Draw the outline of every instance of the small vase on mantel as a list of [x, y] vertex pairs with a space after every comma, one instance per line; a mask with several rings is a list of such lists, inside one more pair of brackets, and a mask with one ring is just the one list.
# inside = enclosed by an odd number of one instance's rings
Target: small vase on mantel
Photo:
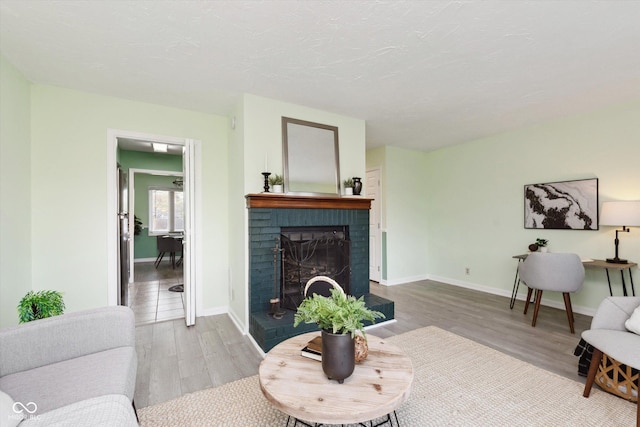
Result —
[[353, 177], [353, 195], [359, 195], [361, 194], [362, 186], [361, 178], [359, 177]]

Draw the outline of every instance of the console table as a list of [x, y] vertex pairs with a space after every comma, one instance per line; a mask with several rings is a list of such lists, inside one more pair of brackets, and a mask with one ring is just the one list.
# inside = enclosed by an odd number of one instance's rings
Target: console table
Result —
[[[308, 422], [326, 424], [351, 424], [362, 423], [388, 415], [388, 422], [392, 423], [391, 414], [408, 399], [413, 379], [413, 370], [410, 358], [398, 347], [377, 337], [367, 334], [369, 352], [367, 358], [356, 365], [353, 374], [344, 380], [343, 384], [328, 379], [322, 369], [321, 362], [301, 356], [300, 351], [319, 332], [312, 332], [296, 336], [280, 343], [268, 352], [259, 367], [259, 381], [262, 392], [272, 405], [296, 420], [304, 420]], [[301, 421], [302, 425], [309, 425]]]
[[[621, 275], [623, 295], [628, 296], [624, 274], [624, 270], [628, 271], [632, 294], [635, 297], [635, 291], [632, 273], [631, 269], [638, 264], [634, 262], [630, 262], [625, 264], [618, 264], [606, 262], [605, 260], [599, 260], [595, 259], [593, 260], [584, 260], [583, 265], [588, 268], [597, 268], [605, 270], [609, 288], [610, 295], [613, 296], [609, 271], [609, 269], [615, 270], [619, 270]], [[520, 282], [518, 268], [516, 268], [516, 272], [514, 282], [510, 304], [510, 309], [513, 309], [515, 302]], [[518, 263], [523, 261], [527, 258], [528, 254], [523, 254], [519, 255], [515, 255], [511, 258], [518, 259]]]

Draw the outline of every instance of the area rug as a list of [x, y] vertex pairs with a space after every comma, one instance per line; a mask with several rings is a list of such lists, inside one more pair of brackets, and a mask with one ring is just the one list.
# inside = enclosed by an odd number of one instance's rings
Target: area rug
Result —
[[[636, 405], [593, 387], [590, 398], [582, 398], [583, 384], [557, 375], [436, 327], [426, 327], [387, 339], [403, 349], [412, 359], [414, 370], [414, 381], [410, 397], [397, 411], [401, 426], [605, 426], [635, 426]], [[260, 391], [257, 375], [214, 388], [192, 393], [173, 400], [138, 410], [142, 427], [160, 426], [222, 426], [245, 427], [286, 426], [287, 416], [270, 406]]]

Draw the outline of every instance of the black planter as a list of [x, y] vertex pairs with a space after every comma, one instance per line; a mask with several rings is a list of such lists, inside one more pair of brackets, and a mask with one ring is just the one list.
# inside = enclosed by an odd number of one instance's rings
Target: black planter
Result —
[[353, 195], [360, 195], [362, 189], [362, 185], [361, 178], [357, 177], [353, 177], [354, 184], [353, 185]]
[[336, 380], [341, 384], [353, 373], [355, 365], [355, 352], [354, 341], [350, 334], [334, 334], [322, 329], [322, 368], [327, 377], [332, 380]]

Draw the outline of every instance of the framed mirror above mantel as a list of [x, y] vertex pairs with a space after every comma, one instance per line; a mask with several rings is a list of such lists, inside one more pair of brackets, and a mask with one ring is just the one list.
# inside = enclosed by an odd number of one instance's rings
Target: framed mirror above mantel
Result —
[[283, 156], [284, 174], [284, 192], [290, 194], [336, 197], [340, 196], [339, 151], [338, 127], [286, 117], [282, 117]]

